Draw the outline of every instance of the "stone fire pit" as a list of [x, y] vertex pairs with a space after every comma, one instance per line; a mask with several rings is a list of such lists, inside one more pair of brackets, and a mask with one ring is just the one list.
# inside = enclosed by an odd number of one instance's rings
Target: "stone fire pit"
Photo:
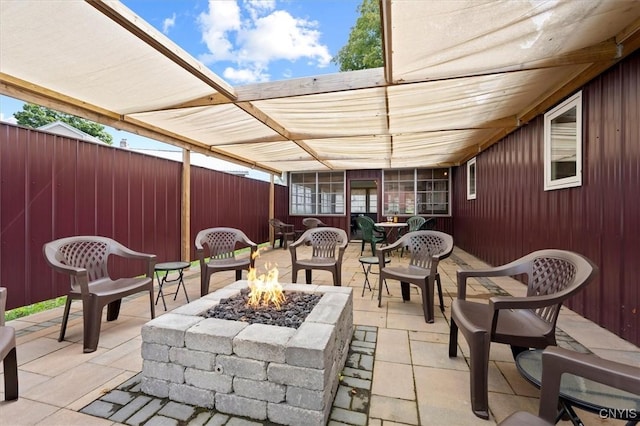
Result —
[[204, 313], [225, 298], [234, 296], [248, 286], [247, 281], [238, 281], [149, 322], [142, 327], [142, 354], [143, 360], [142, 391], [153, 396], [213, 409], [219, 412], [290, 425], [326, 425], [339, 381], [339, 376], [345, 364], [353, 328], [352, 289], [347, 287], [322, 286], [299, 284], [283, 284], [284, 292], [311, 292], [324, 294], [299, 329], [203, 317]]

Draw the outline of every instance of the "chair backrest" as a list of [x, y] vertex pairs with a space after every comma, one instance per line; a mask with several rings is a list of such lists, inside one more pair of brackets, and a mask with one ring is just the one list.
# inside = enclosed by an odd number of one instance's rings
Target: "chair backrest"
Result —
[[406, 222], [408, 226], [408, 231], [406, 232], [411, 232], [415, 231], [420, 230], [421, 226], [426, 222], [425, 218], [421, 216], [413, 216], [409, 218], [408, 218]]
[[424, 231], [417, 231], [409, 232], [401, 237], [397, 243], [401, 247], [405, 247], [409, 250], [410, 256], [410, 265], [420, 267], [426, 269], [432, 269], [432, 266], [438, 266], [431, 264], [435, 255], [437, 260], [441, 260], [449, 256], [453, 249], [453, 239], [451, 235], [438, 231], [426, 230]]
[[320, 227], [307, 230], [300, 238], [309, 243], [312, 247], [312, 258], [336, 258], [336, 249], [344, 249], [348, 243], [348, 237], [345, 231], [341, 229], [332, 227]]
[[362, 231], [362, 238], [366, 241], [371, 241], [374, 235], [373, 233], [375, 225], [375, 222], [370, 217], [363, 215], [356, 217], [357, 227]]
[[280, 220], [276, 218], [271, 218], [273, 219], [269, 219], [269, 224], [273, 227], [275, 232], [277, 233], [279, 232], [283, 232], [283, 228], [287, 225], [285, 223]]
[[206, 256], [212, 259], [235, 259], [235, 251], [238, 243], [247, 244], [251, 243], [247, 236], [241, 230], [227, 227], [218, 227], [201, 230], [197, 235], [195, 241], [196, 248], [200, 250], [205, 250]]
[[519, 259], [521, 273], [526, 274], [527, 278], [527, 296], [533, 296], [554, 295], [558, 297], [556, 304], [533, 310], [539, 318], [550, 324], [555, 324], [563, 301], [578, 291], [585, 285], [590, 282], [597, 272], [597, 268], [585, 257], [573, 252], [562, 250], [548, 249], [533, 252]]
[[323, 227], [328, 226], [319, 219], [315, 218], [304, 218], [302, 222], [304, 226], [308, 229], [311, 229], [319, 227]]
[[[119, 253], [123, 250], [123, 246], [115, 240], [105, 237], [95, 236], [73, 236], [56, 240], [46, 243], [43, 247], [43, 252], [46, 259], [50, 261], [59, 262], [66, 265], [87, 270], [87, 277], [90, 282], [109, 276], [108, 269], [108, 257], [114, 253]], [[71, 275], [71, 285], [72, 289], [76, 289], [75, 279]]]
[[429, 217], [431, 218], [426, 218], [424, 223], [420, 226], [420, 230], [431, 230], [435, 229], [436, 222], [436, 218], [434, 217]]

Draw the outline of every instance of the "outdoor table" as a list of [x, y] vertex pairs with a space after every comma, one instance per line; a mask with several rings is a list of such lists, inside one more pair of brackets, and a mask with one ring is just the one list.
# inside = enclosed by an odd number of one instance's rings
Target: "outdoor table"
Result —
[[384, 229], [386, 234], [387, 243], [390, 244], [394, 242], [398, 237], [400, 229], [408, 226], [408, 224], [404, 222], [380, 222], [374, 224], [376, 227], [380, 227]]
[[[637, 424], [640, 411], [640, 400], [637, 395], [571, 374], [566, 373], [562, 376], [559, 395], [560, 399], [559, 404], [560, 410], [555, 422], [567, 415], [574, 426], [583, 426], [582, 422], [572, 407], [574, 407], [595, 413], [602, 417], [619, 419], [628, 421], [626, 425], [633, 425]], [[540, 389], [542, 373], [542, 350], [527, 350], [519, 354], [516, 358], [516, 364], [519, 374]]]
[[[162, 297], [165, 312], [167, 309], [163, 289], [164, 285], [169, 282], [177, 282], [178, 284], [175, 292], [169, 294], [174, 294], [174, 301], [175, 301], [181, 285], [182, 287], [188, 304], [189, 301], [183, 279], [183, 270], [190, 266], [189, 262], [176, 261], [172, 262], [159, 263], [155, 265], [155, 272], [159, 287], [158, 295], [155, 302], [156, 306], [159, 298]], [[175, 271], [178, 273], [178, 277], [174, 279], [168, 279], [168, 276], [171, 271]], [[160, 275], [161, 271], [165, 274], [161, 277]]]
[[[365, 279], [363, 284], [362, 297], [364, 296], [365, 289], [367, 286], [371, 292], [372, 290], [369, 279], [369, 274], [378, 274], [371, 271], [372, 265], [379, 265], [379, 258], [375, 256], [364, 256], [359, 258], [359, 262], [360, 262], [363, 269], [365, 275]], [[390, 262], [390, 258], [385, 258], [385, 264]], [[389, 295], [389, 290], [385, 279], [385, 287], [387, 288], [387, 292]]]

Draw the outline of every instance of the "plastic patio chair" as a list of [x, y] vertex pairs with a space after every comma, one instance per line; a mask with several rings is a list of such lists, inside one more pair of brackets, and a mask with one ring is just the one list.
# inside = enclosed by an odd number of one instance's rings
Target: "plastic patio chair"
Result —
[[276, 218], [269, 219], [270, 226], [272, 226], [274, 230], [274, 239], [272, 244], [272, 248], [275, 248], [275, 241], [279, 239], [280, 245], [281, 248], [286, 249], [287, 245], [287, 242], [289, 239], [294, 240], [295, 238], [294, 224], [287, 224]]
[[311, 229], [319, 227], [327, 227], [328, 225], [324, 223], [319, 219], [317, 218], [310, 217], [308, 218], [303, 218], [302, 222], [306, 229]]
[[[539, 411], [537, 416], [531, 413], [522, 411], [513, 413], [501, 422], [500, 426], [548, 426], [555, 425], [558, 417], [558, 406], [560, 395], [561, 376], [565, 373], [580, 377], [628, 392], [640, 395], [640, 367], [629, 365], [602, 358], [594, 354], [581, 353], [554, 346], [545, 349], [542, 355], [542, 376]], [[633, 421], [626, 424], [634, 424]]]
[[[210, 280], [212, 273], [223, 271], [235, 271], [236, 280], [242, 280], [242, 270], [248, 270], [254, 267], [254, 254], [257, 250], [257, 244], [252, 241], [240, 230], [234, 228], [222, 227], [203, 229], [197, 235], [195, 241], [196, 253], [200, 263], [201, 275], [201, 297], [209, 293]], [[243, 247], [250, 247], [250, 255], [246, 258], [236, 258], [235, 250]]]
[[[94, 352], [97, 348], [100, 332], [103, 307], [107, 305], [107, 322], [118, 319], [122, 298], [139, 292], [148, 291], [150, 299], [151, 320], [155, 317], [153, 294], [153, 275], [156, 259], [155, 255], [133, 251], [111, 238], [96, 236], [73, 236], [46, 243], [43, 247], [43, 253], [47, 262], [55, 271], [69, 275], [70, 286], [65, 305], [59, 341], [63, 341], [65, 334], [72, 300], [77, 299], [82, 300], [83, 313], [84, 353]], [[127, 259], [145, 261], [147, 275], [113, 279], [108, 270], [108, 258], [113, 255]]]
[[[297, 280], [298, 271], [305, 269], [306, 283], [310, 284], [312, 280], [312, 270], [323, 270], [330, 271], [333, 275], [333, 280], [334, 286], [341, 286], [341, 275], [342, 261], [348, 242], [348, 236], [344, 230], [338, 228], [328, 227], [321, 227], [309, 229], [302, 234], [299, 239], [289, 246], [292, 262], [292, 282], [296, 284]], [[302, 245], [307, 245], [311, 246], [312, 255], [308, 258], [299, 259], [297, 249]]]
[[14, 328], [5, 325], [5, 312], [7, 296], [7, 289], [0, 286], [0, 358], [3, 362], [4, 378], [4, 392], [6, 401], [18, 399], [18, 377], [17, 358], [15, 332]]
[[[488, 365], [491, 342], [510, 344], [514, 355], [528, 348], [543, 349], [548, 346], [556, 345], [555, 334], [556, 323], [562, 302], [592, 281], [598, 269], [590, 260], [583, 256], [569, 251], [548, 249], [534, 252], [507, 264], [492, 268], [472, 270], [459, 269], [457, 273], [458, 297], [452, 302], [449, 348], [449, 357], [457, 357], [457, 344], [458, 330], [462, 333], [468, 343], [470, 352], [470, 391], [472, 410], [479, 418], [488, 419]], [[476, 277], [518, 276], [527, 275], [527, 293], [524, 297], [496, 296], [490, 298], [488, 303], [473, 302], [466, 300], [467, 278]]]
[[356, 218], [358, 228], [362, 231], [361, 256], [364, 251], [365, 243], [370, 243], [371, 247], [372, 255], [376, 256], [376, 244], [381, 243], [386, 243], [387, 241], [386, 233], [381, 229], [377, 228], [374, 221], [369, 216], [361, 215]]
[[384, 259], [394, 250], [401, 248], [407, 248], [411, 256], [408, 264], [404, 263], [398, 263], [380, 268], [379, 277], [378, 307], [381, 307], [382, 293], [382, 285], [385, 280], [396, 280], [401, 281], [403, 300], [409, 300], [409, 283], [413, 284], [419, 287], [421, 291], [425, 321], [429, 323], [434, 323], [434, 285], [437, 284], [440, 304], [440, 309], [444, 311], [441, 282], [437, 269], [439, 261], [448, 257], [453, 249], [453, 236], [437, 231], [415, 231], [405, 234], [394, 243], [380, 248], [378, 252], [379, 264], [385, 265]]
[[[411, 216], [406, 220], [407, 226], [404, 231], [401, 235], [403, 235], [409, 232], [413, 232], [416, 231], [421, 230], [422, 225], [426, 222], [425, 218], [421, 216]], [[405, 255], [404, 254], [404, 247], [401, 252], [401, 256]]]

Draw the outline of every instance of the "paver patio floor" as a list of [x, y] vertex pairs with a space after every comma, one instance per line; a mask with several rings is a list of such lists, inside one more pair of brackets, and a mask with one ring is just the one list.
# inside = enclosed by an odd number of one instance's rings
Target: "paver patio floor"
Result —
[[[468, 347], [461, 336], [459, 357], [451, 359], [447, 356], [451, 299], [456, 296], [455, 276], [458, 266], [485, 267], [484, 263], [456, 247], [451, 257], [440, 263], [445, 305], [444, 314], [437, 308], [435, 323], [425, 324], [420, 297], [414, 288], [410, 302], [402, 302], [399, 283], [389, 281], [390, 296], [383, 290], [382, 307], [377, 307], [377, 276], [372, 276], [373, 291], [366, 290], [362, 297], [364, 274], [359, 262], [361, 242], [353, 241], [347, 248], [342, 271], [343, 285], [353, 287], [354, 325], [363, 326], [360, 330], [375, 330], [371, 388], [370, 394], [354, 407], [345, 406], [345, 395], [340, 392], [334, 401], [331, 424], [408, 425], [494, 425], [516, 410], [537, 411], [539, 391], [518, 374], [508, 346], [492, 344], [489, 377], [489, 399], [491, 418], [485, 422], [472, 414], [469, 401]], [[149, 320], [148, 297], [142, 294], [123, 301], [119, 320], [109, 323], [103, 321], [98, 351], [84, 355], [82, 348], [81, 302], [74, 302], [65, 341], [57, 342], [62, 312], [62, 307], [9, 322], [17, 331], [20, 392], [19, 401], [4, 402], [4, 389], [0, 390], [0, 425], [105, 425], [136, 422], [123, 419], [116, 421], [82, 413], [83, 408], [136, 377], [142, 368], [140, 327]], [[558, 324], [559, 345], [583, 351], [589, 350], [603, 357], [640, 365], [640, 349], [563, 307]], [[491, 292], [504, 291], [514, 295], [523, 294], [524, 286], [513, 279], [475, 282], [467, 296], [485, 300]], [[280, 282], [292, 282], [289, 250], [267, 248], [256, 261], [258, 269], [267, 264], [278, 265]], [[209, 413], [194, 420], [189, 424], [263, 424], [243, 419]], [[192, 267], [185, 272], [185, 281], [190, 300], [198, 299], [200, 289], [198, 267]], [[173, 301], [174, 282], [164, 287], [168, 311], [186, 303], [182, 290]], [[212, 275], [211, 292], [235, 281], [234, 272], [223, 272]], [[594, 414], [578, 411], [586, 425], [616, 424]], [[169, 416], [151, 418], [145, 424], [186, 424], [184, 420]], [[314, 284], [332, 285], [331, 273], [314, 270]], [[165, 314], [161, 300], [156, 307], [156, 315]], [[165, 412], [180, 412], [180, 407], [164, 407]], [[349, 417], [349, 412], [364, 413], [366, 417], [358, 416]], [[304, 273], [299, 273], [298, 282], [304, 282]], [[396, 256], [391, 262], [404, 261]]]

